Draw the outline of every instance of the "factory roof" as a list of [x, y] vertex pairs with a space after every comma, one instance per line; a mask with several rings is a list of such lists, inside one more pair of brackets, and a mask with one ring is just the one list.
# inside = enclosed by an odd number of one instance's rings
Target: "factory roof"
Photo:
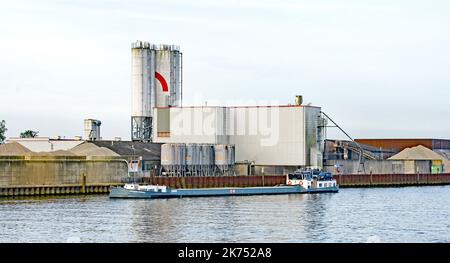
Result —
[[421, 145], [433, 150], [440, 149], [450, 149], [450, 140], [441, 139], [421, 138], [397, 138], [399, 139], [392, 138], [387, 139], [354, 139], [359, 143], [369, 145], [374, 147], [383, 148], [387, 148], [394, 149], [400, 151], [406, 148], [409, 148]]
[[144, 142], [128, 141], [106, 141], [93, 141], [90, 142], [98, 146], [107, 148], [124, 157], [141, 156], [143, 160], [160, 161], [161, 144], [157, 143]]

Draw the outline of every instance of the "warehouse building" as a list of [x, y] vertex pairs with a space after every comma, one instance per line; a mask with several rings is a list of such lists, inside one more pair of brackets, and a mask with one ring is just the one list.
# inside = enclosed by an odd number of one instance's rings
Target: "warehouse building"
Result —
[[420, 145], [415, 147], [405, 149], [399, 153], [387, 159], [393, 161], [397, 161], [404, 164], [404, 174], [428, 173], [437, 174], [447, 172], [449, 172], [450, 164], [449, 160], [445, 157], [435, 152], [424, 146]]
[[[153, 141], [159, 143], [194, 143], [217, 144], [230, 144], [235, 145], [235, 158], [237, 163], [250, 163], [256, 166], [264, 166], [288, 168], [307, 167], [322, 167], [322, 159], [324, 132], [321, 123], [324, 121], [321, 116], [321, 108], [312, 106], [294, 105], [282, 105], [280, 106], [250, 106], [228, 107], [211, 106], [197, 107], [155, 107], [154, 112], [153, 124], [154, 134]], [[270, 168], [266, 167], [267, 173]]]

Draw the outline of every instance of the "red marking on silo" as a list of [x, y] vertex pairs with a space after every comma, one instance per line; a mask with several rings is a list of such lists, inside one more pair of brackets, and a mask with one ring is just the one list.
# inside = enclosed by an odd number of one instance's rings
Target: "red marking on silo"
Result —
[[155, 71], [155, 76], [156, 78], [160, 83], [162, 87], [163, 91], [163, 92], [167, 92], [169, 91], [167, 82], [166, 81], [163, 76], [160, 73], [156, 72]]

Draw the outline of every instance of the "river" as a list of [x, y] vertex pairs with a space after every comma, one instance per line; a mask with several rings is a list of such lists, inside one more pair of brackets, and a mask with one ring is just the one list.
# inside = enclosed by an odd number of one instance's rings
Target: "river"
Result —
[[189, 198], [160, 200], [111, 200], [105, 195], [49, 197], [0, 199], [0, 242], [264, 242], [436, 242], [450, 242], [450, 186], [425, 186], [421, 187], [386, 188], [367, 188], [341, 189], [339, 193], [328, 194], [224, 197]]

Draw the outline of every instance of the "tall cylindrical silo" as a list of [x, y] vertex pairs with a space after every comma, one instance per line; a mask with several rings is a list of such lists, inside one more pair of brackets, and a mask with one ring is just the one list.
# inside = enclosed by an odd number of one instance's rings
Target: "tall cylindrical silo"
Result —
[[165, 45], [160, 45], [156, 52], [155, 58], [156, 62], [155, 77], [157, 81], [155, 86], [156, 94], [156, 107], [181, 106], [181, 56], [182, 55], [177, 46]]
[[152, 109], [154, 104], [155, 96], [154, 88], [155, 84], [154, 76], [155, 74], [155, 50], [150, 48], [152, 46], [146, 42], [138, 41], [132, 44], [132, 116], [131, 118], [132, 132], [131, 136], [132, 140], [146, 140], [151, 141], [152, 133], [151, 129], [152, 117]]
[[153, 45], [147, 42], [137, 41], [132, 44], [132, 106], [131, 129], [131, 140], [152, 141], [153, 135], [152, 127], [153, 115], [153, 107], [181, 106], [182, 97], [182, 54], [178, 46], [168, 45]]

